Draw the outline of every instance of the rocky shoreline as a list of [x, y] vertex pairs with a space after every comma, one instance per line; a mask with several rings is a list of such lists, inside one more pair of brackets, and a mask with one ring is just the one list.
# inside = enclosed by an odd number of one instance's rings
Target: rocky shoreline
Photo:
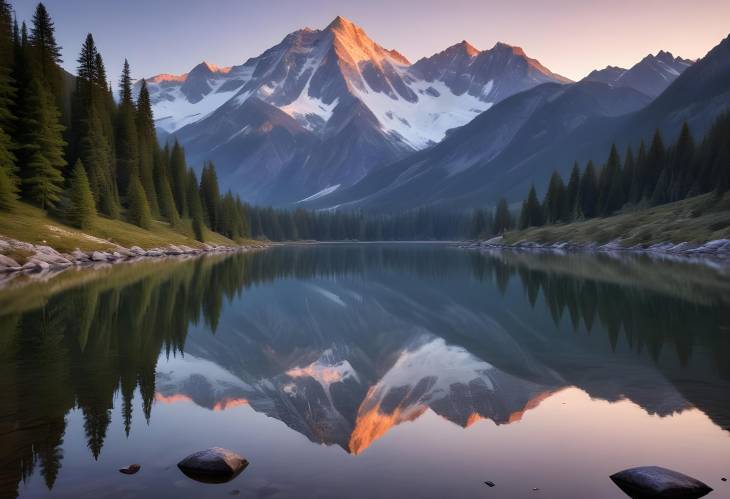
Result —
[[730, 239], [718, 239], [699, 244], [685, 242], [676, 244], [670, 242], [651, 244], [639, 244], [628, 247], [618, 240], [603, 244], [595, 243], [579, 243], [569, 242], [547, 243], [539, 243], [527, 241], [519, 241], [515, 243], [507, 243], [501, 235], [496, 237], [485, 241], [472, 241], [463, 243], [458, 246], [465, 249], [494, 250], [535, 251], [558, 253], [575, 253], [579, 252], [610, 253], [614, 254], [623, 253], [641, 254], [659, 257], [672, 258], [677, 258], [685, 260], [708, 259], [730, 264]]
[[[0, 236], [0, 274], [9, 274], [20, 273], [35, 274], [61, 270], [76, 266], [84, 266], [96, 264], [111, 264], [141, 259], [183, 256], [192, 256], [215, 253], [229, 253], [267, 248], [270, 244], [262, 242], [247, 245], [229, 246], [208, 244], [204, 243], [200, 248], [194, 248], [184, 245], [169, 245], [145, 250], [138, 246], [127, 248], [117, 245], [108, 250], [84, 251], [77, 249], [70, 253], [62, 253], [47, 245], [37, 245]], [[23, 254], [24, 263], [17, 262], [20, 258], [13, 255]]]

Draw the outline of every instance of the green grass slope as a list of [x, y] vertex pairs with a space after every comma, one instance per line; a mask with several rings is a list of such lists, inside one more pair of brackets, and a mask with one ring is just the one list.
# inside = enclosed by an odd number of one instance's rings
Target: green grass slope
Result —
[[532, 228], [505, 234], [505, 242], [512, 244], [522, 241], [542, 243], [568, 242], [575, 243], [589, 243], [594, 242], [602, 244], [619, 239], [624, 246], [667, 242], [678, 243], [684, 242], [701, 243], [712, 240], [730, 238], [730, 194], [718, 197], [713, 194], [708, 194], [661, 206], [624, 212], [614, 216], [571, 223]]
[[[77, 248], [86, 251], [111, 249], [116, 244], [126, 247], [137, 245], [145, 249], [173, 244], [194, 247], [201, 247], [202, 243], [195, 241], [190, 221], [182, 222], [179, 227], [172, 227], [167, 222], [155, 221], [150, 231], [125, 222], [98, 216], [89, 230], [82, 231], [64, 224], [50, 217], [45, 211], [24, 203], [18, 203], [13, 212], [0, 212], [0, 236], [6, 237], [35, 244], [45, 244], [61, 252], [70, 252]], [[229, 239], [206, 229], [205, 242], [218, 245], [232, 245], [237, 243]]]

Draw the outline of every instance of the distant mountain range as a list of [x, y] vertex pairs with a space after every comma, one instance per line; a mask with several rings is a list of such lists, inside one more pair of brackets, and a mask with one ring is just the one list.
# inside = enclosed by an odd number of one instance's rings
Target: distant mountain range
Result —
[[520, 48], [499, 43], [489, 50], [479, 51], [464, 41], [413, 65], [397, 51], [384, 49], [353, 23], [339, 16], [323, 30], [303, 29], [287, 35], [281, 43], [239, 66], [220, 68], [203, 62], [184, 75], [160, 74], [148, 80], [158, 130], [163, 137], [172, 134], [181, 141], [194, 164], [210, 158], [217, 164], [222, 183], [253, 202], [283, 204], [310, 197], [327, 188], [330, 192], [353, 184], [376, 168], [441, 141], [448, 130], [463, 125], [508, 96], [546, 82], [566, 83], [570, 80], [549, 71], [536, 60], [528, 58]]
[[207, 158], [215, 162], [222, 185], [252, 203], [319, 208], [352, 208], [387, 211], [408, 209], [428, 204], [463, 207], [493, 203], [496, 192], [516, 200], [532, 182], [542, 183], [554, 168], [565, 170], [573, 161], [602, 150], [597, 144], [610, 143], [621, 119], [646, 107], [681, 75], [693, 62], [665, 52], [650, 55], [628, 70], [615, 67], [595, 71], [577, 84], [551, 71], [516, 47], [500, 43], [482, 52], [465, 41], [411, 64], [401, 53], [378, 46], [360, 27], [339, 16], [323, 30], [303, 29], [287, 35], [281, 43], [238, 66], [222, 68], [203, 62], [184, 75], [161, 74], [148, 79], [158, 131], [163, 140], [179, 139], [196, 168]]
[[[405, 210], [428, 205], [455, 208], [468, 208], [493, 204], [502, 196], [513, 202], [523, 199], [532, 184], [542, 194], [554, 169], [566, 178], [574, 162], [579, 161], [583, 167], [589, 158], [599, 163], [604, 161], [613, 142], [622, 153], [629, 144], [636, 148], [641, 140], [648, 140], [658, 128], [668, 142], [677, 135], [685, 120], [698, 140], [717, 117], [730, 109], [730, 38], [726, 38], [703, 58], [691, 65], [666, 54], [646, 58], [635, 67], [623, 73], [617, 69], [604, 70], [603, 78], [613, 82], [595, 81], [601, 75], [595, 73], [580, 82], [566, 85], [544, 84], [506, 99], [481, 114], [468, 124], [453, 131], [440, 143], [377, 170], [351, 187], [304, 204], [312, 208], [341, 208], [388, 212]], [[663, 68], [662, 72], [655, 72], [656, 82], [674, 79], [656, 98], [625, 84], [632, 81], [645, 91], [651, 87], [646, 78], [629, 75], [646, 75], [651, 68]], [[674, 61], [673, 71], [666, 71], [668, 63], [658, 63], [659, 58]]]

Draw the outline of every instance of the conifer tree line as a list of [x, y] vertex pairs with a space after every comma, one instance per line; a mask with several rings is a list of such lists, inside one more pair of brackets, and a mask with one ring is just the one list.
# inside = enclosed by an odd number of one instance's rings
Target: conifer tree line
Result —
[[[684, 123], [678, 138], [670, 145], [666, 147], [659, 131], [655, 132], [648, 148], [642, 140], [636, 154], [630, 145], [622, 156], [613, 144], [605, 164], [598, 168], [593, 161], [588, 161], [583, 171], [575, 162], [567, 183], [557, 171], [552, 174], [544, 199], [540, 201], [533, 185], [524, 201], [518, 217], [505, 225], [496, 221], [496, 215], [480, 210], [474, 211], [471, 227], [472, 237], [484, 237], [501, 233], [512, 228], [526, 228], [593, 218], [610, 216], [622, 210], [660, 205], [712, 192], [719, 196], [730, 191], [730, 114], [724, 114], [718, 118], [700, 143], [696, 144], [688, 125]], [[506, 202], [501, 199], [499, 207], [506, 208]]]
[[249, 236], [248, 221], [242, 201], [231, 194], [220, 195], [214, 166], [208, 163], [203, 170], [200, 181], [186, 162], [183, 149], [178, 143], [162, 148], [157, 141], [149, 93], [143, 79], [135, 101], [129, 63], [125, 60], [119, 84], [119, 103], [115, 102], [103, 60], [90, 33], [83, 42], [77, 61], [77, 76], [71, 85], [61, 68], [61, 50], [56, 41], [53, 21], [42, 2], [37, 5], [30, 28], [24, 22], [18, 25], [8, 0], [0, 0], [0, 210], [12, 210], [19, 199], [37, 206], [80, 228], [89, 228], [98, 214], [111, 218], [124, 219], [146, 229], [151, 228], [154, 219], [168, 221], [173, 227], [190, 220], [197, 239], [203, 240], [206, 227], [232, 238]]
[[246, 206], [244, 211], [248, 214], [251, 237], [275, 241], [298, 240], [341, 241], [347, 240], [356, 241], [441, 240], [456, 240], [465, 238], [469, 229], [469, 213], [424, 208], [403, 213], [379, 215], [358, 212], [293, 210], [278, 210], [269, 208]]

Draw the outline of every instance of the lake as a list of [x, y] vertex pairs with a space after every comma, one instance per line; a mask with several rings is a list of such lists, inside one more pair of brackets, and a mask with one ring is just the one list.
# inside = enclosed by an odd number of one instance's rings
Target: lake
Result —
[[[637, 257], [503, 253], [481, 254], [439, 244], [334, 244], [280, 247], [261, 252], [182, 260], [146, 261], [91, 270], [71, 270], [46, 280], [11, 280], [0, 293], [0, 497], [319, 498], [624, 498], [608, 476], [624, 468], [652, 464], [673, 468], [703, 480], [716, 490], [709, 497], [730, 497], [730, 486], [720, 478], [730, 476], [730, 272], [721, 268]], [[213, 446], [223, 446], [244, 455], [251, 463], [233, 482], [215, 485], [199, 483], [184, 476], [175, 464], [188, 454]], [[138, 462], [142, 471], [130, 477], [116, 470]]]

